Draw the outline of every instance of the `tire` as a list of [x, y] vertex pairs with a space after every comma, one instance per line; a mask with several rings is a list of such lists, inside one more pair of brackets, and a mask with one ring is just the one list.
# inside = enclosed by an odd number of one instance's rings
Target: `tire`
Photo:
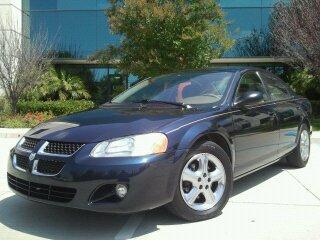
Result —
[[[298, 143], [296, 148], [286, 157], [288, 165], [292, 167], [299, 168], [305, 167], [307, 165], [310, 153], [310, 133], [308, 128], [306, 124], [302, 124], [300, 129]], [[305, 155], [304, 156], [302, 148], [305, 146], [307, 150], [307, 155]]]
[[[194, 150], [193, 148], [184, 160], [180, 170], [179, 183], [178, 181], [173, 201], [167, 205], [167, 208], [175, 215], [185, 220], [194, 222], [209, 219], [218, 216], [228, 201], [233, 188], [233, 174], [231, 162], [225, 151], [218, 145], [213, 142], [208, 141], [198, 145]], [[201, 191], [193, 204], [186, 200], [191, 192], [189, 189]], [[192, 171], [192, 183], [184, 180], [189, 178], [189, 175], [185, 173], [190, 171]], [[201, 182], [198, 177], [198, 183], [195, 183], [193, 174], [197, 174], [196, 177], [201, 176]], [[207, 171], [201, 170], [207, 165]], [[203, 164], [202, 162], [206, 162], [208, 164]], [[198, 162], [198, 168], [195, 166]], [[205, 171], [208, 174], [205, 176]]]

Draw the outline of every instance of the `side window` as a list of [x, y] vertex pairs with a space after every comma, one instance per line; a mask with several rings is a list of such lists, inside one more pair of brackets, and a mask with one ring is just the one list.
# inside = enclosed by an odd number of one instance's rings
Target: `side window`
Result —
[[265, 89], [260, 79], [257, 75], [256, 73], [252, 72], [249, 73], [247, 73], [242, 76], [239, 84], [237, 89], [235, 101], [236, 99], [236, 101], [243, 97], [245, 93], [252, 91], [258, 91], [262, 93], [263, 95], [263, 100], [260, 102], [264, 102], [268, 100], [268, 97]]
[[279, 100], [283, 100], [287, 99], [291, 97], [289, 90], [285, 84], [279, 79], [274, 78], [267, 76], [263, 74], [262, 76], [263, 80], [264, 81], [271, 98], [271, 100], [275, 101]]

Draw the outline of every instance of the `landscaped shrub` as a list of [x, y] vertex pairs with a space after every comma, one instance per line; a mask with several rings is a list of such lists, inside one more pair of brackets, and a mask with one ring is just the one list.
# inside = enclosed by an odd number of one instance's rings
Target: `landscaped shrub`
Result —
[[312, 106], [312, 113], [313, 117], [320, 117], [320, 101], [310, 101]]
[[44, 76], [41, 82], [31, 90], [25, 94], [24, 99], [29, 101], [36, 100], [48, 101], [53, 100], [51, 101], [60, 100], [79, 100], [84, 99], [88, 100], [92, 96], [87, 92], [85, 84], [80, 77], [71, 74], [63, 70], [62, 71], [58, 71], [52, 67]]
[[68, 114], [85, 110], [92, 108], [96, 105], [91, 101], [83, 100], [67, 100], [65, 101], [43, 101], [45, 102], [39, 101], [20, 101], [18, 104], [18, 109], [19, 113], [24, 114], [31, 112], [35, 113], [36, 112], [50, 112], [54, 115], [57, 116], [61, 115]]
[[286, 73], [282, 76], [283, 80], [287, 82], [291, 86], [294, 91], [300, 95], [307, 97], [310, 100], [319, 100], [320, 98], [320, 78], [316, 77], [306, 69], [300, 70], [302, 69], [296, 69], [292, 72]]
[[30, 128], [35, 126], [42, 122], [46, 121], [54, 117], [51, 113], [28, 113], [24, 115], [19, 114], [15, 115], [0, 114], [0, 127], [7, 128]]
[[5, 99], [2, 97], [0, 97], [0, 112], [3, 112], [5, 108]]
[[8, 102], [4, 96], [0, 96], [0, 114], [5, 114], [9, 113], [11, 109], [10, 110], [10, 106]]

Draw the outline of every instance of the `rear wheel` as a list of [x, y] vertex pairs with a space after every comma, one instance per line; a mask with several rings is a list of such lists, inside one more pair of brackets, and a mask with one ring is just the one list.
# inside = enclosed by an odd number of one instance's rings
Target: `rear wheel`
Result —
[[227, 202], [231, 193], [233, 180], [231, 163], [229, 158], [222, 148], [213, 142], [205, 142], [196, 149], [191, 152], [186, 158], [183, 167], [180, 172], [180, 178], [173, 202], [168, 205], [169, 209], [176, 215], [188, 221], [196, 221], [208, 219], [217, 216], [221, 211]]
[[298, 143], [297, 147], [287, 156], [287, 161], [290, 166], [301, 168], [301, 167], [305, 167], [308, 162], [309, 157], [310, 153], [310, 134], [308, 128], [304, 123], [301, 127]]

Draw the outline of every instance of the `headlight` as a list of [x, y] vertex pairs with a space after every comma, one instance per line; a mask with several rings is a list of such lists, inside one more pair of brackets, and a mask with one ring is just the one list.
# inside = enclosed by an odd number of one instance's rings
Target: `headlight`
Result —
[[92, 151], [91, 154], [92, 157], [118, 157], [139, 156], [143, 156], [153, 154], [162, 153], [167, 150], [168, 140], [165, 134], [159, 133], [151, 133], [149, 134], [137, 135], [116, 139], [105, 141], [97, 144]]

